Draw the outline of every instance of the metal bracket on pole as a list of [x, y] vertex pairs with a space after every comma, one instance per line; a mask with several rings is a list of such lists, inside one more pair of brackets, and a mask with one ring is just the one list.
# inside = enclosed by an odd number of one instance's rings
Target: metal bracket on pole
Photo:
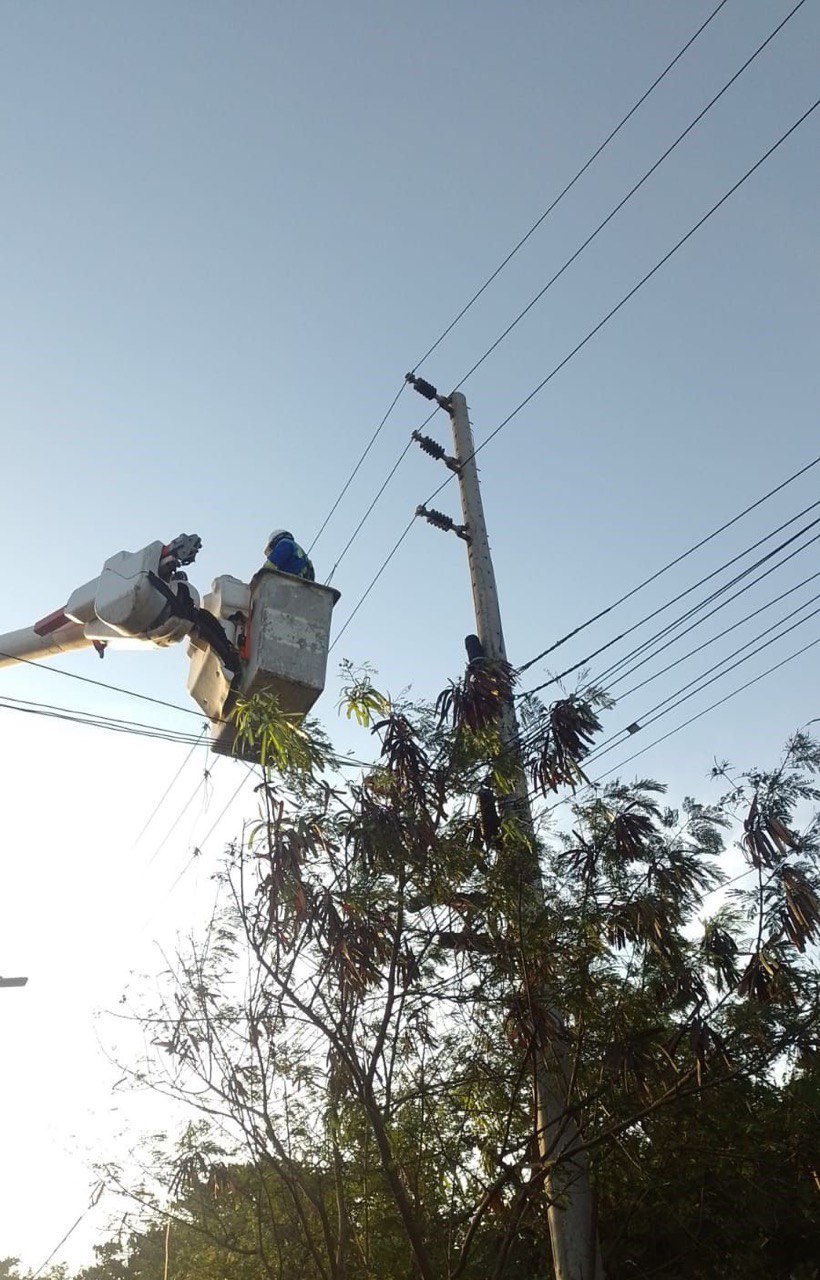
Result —
[[466, 525], [456, 525], [449, 516], [435, 509], [429, 509], [422, 503], [416, 509], [416, 515], [425, 518], [431, 525], [445, 532], [453, 532], [460, 538], [469, 543], [471, 542], [470, 534]]

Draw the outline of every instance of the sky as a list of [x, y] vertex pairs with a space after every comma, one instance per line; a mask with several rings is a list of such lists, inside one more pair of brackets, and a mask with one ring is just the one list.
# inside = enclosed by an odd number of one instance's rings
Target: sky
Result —
[[[286, 527], [310, 544], [411, 368], [448, 392], [793, 7], [778, 0], [729, 0], [636, 114], [425, 362], [424, 353], [715, 7], [698, 1], [563, 4], [497, 0], [329, 3], [6, 0], [0, 9], [0, 257], [0, 419], [6, 558], [0, 628], [14, 631], [58, 607], [116, 551], [195, 531], [205, 544], [190, 577], [202, 591], [217, 573], [252, 574], [271, 528]], [[814, 458], [817, 443], [820, 112], [815, 112], [478, 455], [510, 659], [520, 665], [614, 601]], [[28, 715], [3, 706], [3, 851], [0, 857], [0, 975], [28, 974], [26, 989], [0, 991], [0, 1250], [36, 1268], [88, 1203], [92, 1163], [136, 1142], [144, 1113], [113, 1088], [111, 1017], [134, 972], [156, 973], [166, 948], [206, 912], [220, 849], [255, 809], [243, 765], [186, 747]], [[464, 385], [478, 442], [489, 435], [816, 99], [820, 11], [807, 0], [758, 58]], [[316, 710], [342, 746], [365, 752], [369, 744], [336, 716], [337, 658], [374, 664], [387, 690], [434, 695], [463, 665], [463, 637], [474, 628], [463, 543], [417, 520], [332, 652], [328, 689]], [[446, 474], [414, 446], [347, 551], [347, 542], [429, 406], [406, 389], [312, 552], [320, 580], [335, 569], [337, 635], [412, 516]], [[743, 766], [773, 760], [786, 734], [818, 714], [819, 645], [626, 766], [669, 781], [672, 796], [709, 794], [708, 770], [716, 754]], [[179, 651], [70, 656], [33, 668], [0, 671], [1, 695], [198, 732], [196, 718], [64, 678], [70, 671], [183, 705], [186, 659]], [[582, 659], [817, 500], [818, 467], [760, 507], [527, 673], [533, 684]], [[817, 591], [812, 584], [622, 702], [606, 717], [607, 734], [623, 727]], [[657, 737], [820, 635], [814, 618], [658, 722]], [[817, 549], [806, 550], [689, 639], [690, 648], [817, 571]], [[113, 1210], [103, 1198], [54, 1261], [87, 1260]], [[426, 429], [447, 446], [449, 423], [441, 412]], [[434, 504], [458, 519], [453, 485]]]

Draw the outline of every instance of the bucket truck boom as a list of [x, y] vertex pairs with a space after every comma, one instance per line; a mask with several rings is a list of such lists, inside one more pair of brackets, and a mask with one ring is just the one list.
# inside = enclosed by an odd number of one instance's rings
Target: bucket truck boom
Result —
[[27, 628], [0, 636], [0, 668], [21, 659], [32, 660], [91, 646], [101, 649], [110, 641], [123, 638], [136, 639], [162, 646], [182, 640], [191, 631], [191, 623], [174, 611], [174, 600], [196, 607], [200, 601], [181, 571], [181, 566], [192, 562], [201, 546], [201, 541], [197, 535], [182, 535], [168, 544], [156, 541], [136, 552], [120, 552], [105, 561], [100, 575], [75, 589], [64, 606]]
[[259, 692], [274, 692], [283, 711], [302, 716], [310, 710], [324, 688], [332, 610], [340, 594], [332, 588], [299, 579], [270, 568], [257, 574], [249, 585], [226, 574], [215, 580], [203, 606], [181, 567], [192, 563], [201, 547], [199, 536], [182, 534], [167, 545], [158, 540], [135, 552], [120, 552], [106, 560], [100, 575], [72, 591], [64, 606], [27, 628], [0, 636], [0, 667], [62, 654], [75, 649], [93, 647], [102, 655], [109, 642], [124, 638], [163, 647], [189, 639], [189, 692], [214, 725], [213, 749], [223, 755], [233, 752], [235, 735], [231, 713], [238, 697], [250, 697]]

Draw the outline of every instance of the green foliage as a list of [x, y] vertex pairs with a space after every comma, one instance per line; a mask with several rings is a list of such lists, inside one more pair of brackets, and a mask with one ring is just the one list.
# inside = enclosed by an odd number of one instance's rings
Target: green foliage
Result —
[[360, 727], [370, 728], [376, 720], [388, 715], [390, 710], [390, 700], [375, 688], [372, 682], [372, 671], [369, 667], [354, 668], [350, 662], [346, 661], [341, 664], [343, 680], [342, 692], [338, 705], [339, 713], [344, 710], [347, 719], [355, 718]]
[[248, 700], [239, 700], [232, 714], [237, 728], [237, 747], [240, 754], [246, 749], [265, 767], [270, 767], [287, 777], [305, 775], [325, 768], [328, 760], [328, 744], [313, 726], [306, 726], [301, 715], [283, 712], [274, 694], [258, 694]]
[[[815, 816], [820, 749], [803, 734], [793, 738], [776, 769], [737, 774], [719, 767], [728, 789], [716, 804], [665, 805], [663, 786], [648, 778], [592, 790], [583, 785], [582, 764], [597, 731], [600, 700], [571, 697], [529, 710], [521, 744], [541, 792], [575, 788], [549, 836], [536, 842], [510, 784], [518, 762], [497, 727], [510, 687], [507, 674], [482, 667], [448, 690], [436, 709], [389, 701], [352, 669], [342, 707], [379, 742], [379, 758], [350, 783], [328, 782], [333, 757], [326, 743], [267, 703], [246, 704], [238, 713], [242, 731], [265, 755], [259, 822], [225, 859], [220, 905], [206, 933], [180, 952], [159, 1000], [143, 1011], [153, 1053], [134, 1072], [185, 1101], [203, 1117], [174, 1148], [156, 1150], [150, 1186], [139, 1198], [161, 1225], [134, 1224], [131, 1237], [85, 1280], [160, 1280], [168, 1212], [176, 1280], [406, 1280], [406, 1276], [535, 1280], [552, 1275], [544, 1195], [570, 1157], [559, 1139], [571, 1121], [597, 1191], [604, 1258], [611, 1280], [654, 1274], [808, 1280], [820, 1251], [815, 1217], [820, 989], [815, 971], [820, 823]], [[550, 1063], [562, 1099], [546, 1159], [534, 1138], [531, 1084], [536, 1061]], [[746, 863], [741, 878], [727, 876], [721, 855], [730, 843]]]

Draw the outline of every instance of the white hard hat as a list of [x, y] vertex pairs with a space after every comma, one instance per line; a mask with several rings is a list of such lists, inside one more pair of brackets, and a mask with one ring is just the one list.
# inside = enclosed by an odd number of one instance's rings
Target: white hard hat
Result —
[[287, 529], [277, 529], [271, 533], [265, 548], [265, 553], [268, 554], [275, 544], [280, 539], [284, 537], [293, 539], [293, 535]]

